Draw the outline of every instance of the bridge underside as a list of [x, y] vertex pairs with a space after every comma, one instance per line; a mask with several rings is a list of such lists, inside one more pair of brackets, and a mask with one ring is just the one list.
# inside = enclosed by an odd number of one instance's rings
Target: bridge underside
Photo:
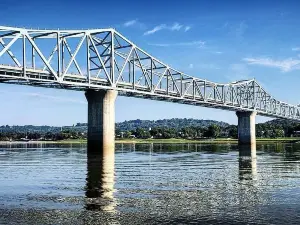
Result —
[[[186, 93], [183, 97], [174, 92], [163, 89], [158, 89], [154, 92], [149, 92], [148, 88], [142, 85], [135, 85], [133, 89], [133, 83], [119, 82], [115, 88], [112, 88], [107, 82], [107, 80], [98, 78], [92, 79], [90, 83], [87, 83], [85, 78], [72, 74], [66, 74], [63, 81], [57, 82], [49, 72], [28, 70], [25, 78], [21, 68], [8, 67], [0, 65], [0, 83], [20, 85], [26, 85], [38, 87], [65, 89], [77, 91], [100, 90], [110, 91], [111, 90], [116, 90], [120, 96], [134, 97], [139, 98], [161, 101], [192, 105], [225, 110], [232, 111], [244, 111], [252, 112], [255, 110], [258, 115], [266, 116], [274, 118], [288, 119], [300, 121], [300, 117], [296, 116], [300, 111], [296, 109], [297, 114], [293, 115], [289, 115], [293, 110], [287, 106], [287, 109], [280, 109], [279, 104], [276, 113], [265, 106], [266, 110], [262, 110], [256, 109], [248, 104], [242, 104], [238, 101], [231, 100], [227, 97], [217, 98], [219, 97], [210, 97], [204, 98], [204, 96], [191, 93]], [[207, 88], [204, 84], [198, 84], [199, 87], [204, 89]]]

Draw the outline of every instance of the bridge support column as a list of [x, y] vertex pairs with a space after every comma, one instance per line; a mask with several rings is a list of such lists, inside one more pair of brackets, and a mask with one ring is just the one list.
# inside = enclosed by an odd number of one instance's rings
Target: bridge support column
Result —
[[117, 91], [109, 90], [89, 90], [85, 93], [88, 103], [88, 138], [87, 136], [88, 150], [89, 152], [98, 151], [104, 151], [114, 152], [115, 138], [115, 102], [117, 95]]
[[249, 112], [237, 111], [236, 114], [238, 118], [238, 141], [240, 145], [255, 145], [256, 143], [255, 121], [256, 112]]

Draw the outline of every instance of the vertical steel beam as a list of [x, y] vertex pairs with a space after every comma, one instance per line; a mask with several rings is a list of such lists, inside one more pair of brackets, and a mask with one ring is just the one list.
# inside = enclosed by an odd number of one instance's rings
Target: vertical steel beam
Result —
[[180, 74], [180, 87], [181, 85], [180, 90], [181, 88], [180, 93], [181, 98], [183, 95], [183, 76], [184, 75]]
[[57, 46], [57, 73], [58, 77], [61, 77], [61, 53], [60, 38], [60, 32], [57, 32], [57, 37], [55, 38], [57, 38], [56, 42]]
[[114, 65], [115, 61], [114, 63], [115, 59], [115, 55], [114, 42], [115, 35], [113, 29], [111, 32], [111, 72], [110, 70], [111, 74], [111, 77], [112, 85], [115, 86], [115, 63]]
[[206, 79], [204, 82], [204, 101], [206, 101]]
[[64, 60], [65, 62], [64, 55], [64, 39], [65, 38], [61, 37], [62, 41], [61, 42], [61, 71], [60, 69], [61, 73], [62, 75], [64, 72]]
[[133, 69], [132, 74], [132, 79], [133, 91], [135, 88], [135, 62], [134, 64], [135, 60], [135, 54], [132, 54], [133, 59], [132, 66], [132, 71]]
[[129, 81], [128, 81], [130, 84], [131, 80], [131, 62], [129, 61], [128, 65], [128, 69], [129, 73], [128, 71], [128, 77]]
[[167, 78], [166, 83], [166, 92], [168, 96], [169, 92], [169, 70], [167, 70], [167, 73], [166, 80]]
[[86, 39], [86, 48], [87, 52], [86, 56], [87, 70], [87, 76], [88, 82], [90, 85], [90, 67], [91, 69], [90, 62], [90, 38], [91, 38], [90, 34], [86, 34], [88, 35]]
[[23, 73], [24, 77], [28, 77], [26, 75], [26, 37], [24, 33], [23, 35], [23, 39], [22, 37], [23, 45], [23, 50], [22, 48], [23, 54]]
[[150, 67], [151, 71], [151, 74], [150, 87], [151, 85], [150, 89], [151, 93], [154, 89], [153, 88], [153, 60], [151, 57], [150, 61], [151, 59], [151, 69]]
[[195, 85], [195, 80], [193, 78], [193, 98], [195, 101], [195, 92], [196, 94], [195, 90], [196, 86]]
[[[35, 69], [36, 68], [35, 61], [35, 50], [32, 44], [31, 48], [32, 52], [32, 68]], [[33, 40], [34, 41], [35, 41], [34, 37]]]

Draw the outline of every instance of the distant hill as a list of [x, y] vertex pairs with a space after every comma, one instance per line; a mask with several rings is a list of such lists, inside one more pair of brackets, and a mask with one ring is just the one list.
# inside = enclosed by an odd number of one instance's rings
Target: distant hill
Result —
[[275, 120], [271, 120], [264, 123], [259, 123], [265, 125], [274, 126], [279, 127], [277, 126], [284, 127], [289, 127], [299, 125], [299, 122], [289, 120], [281, 119], [273, 119]]
[[131, 120], [118, 123], [116, 123], [116, 129], [122, 130], [123, 131], [130, 130], [134, 130], [137, 128], [142, 128], [147, 129], [153, 127], [161, 127], [174, 128], [179, 129], [187, 127], [207, 127], [213, 124], [219, 125], [220, 127], [224, 127], [229, 126], [229, 124], [224, 122], [221, 122], [213, 120], [188, 119], [186, 118], [182, 119], [176, 118], [172, 118], [174, 119], [153, 120], [138, 120], [140, 119], [135, 120]]
[[[185, 119], [176, 118], [171, 119], [153, 120], [132, 120], [121, 122], [116, 123], [116, 130], [123, 131], [127, 131], [136, 130], [137, 128], [150, 129], [148, 128], [159, 127], [172, 128], [179, 129], [189, 127], [207, 127], [213, 124], [220, 126], [221, 128], [228, 127], [230, 124], [224, 122], [212, 120], [191, 119], [183, 118]], [[72, 130], [85, 133], [87, 132], [87, 123], [77, 123], [76, 125], [66, 126], [61, 127], [53, 126], [36, 126], [32, 125], [18, 126], [10, 126], [6, 125], [4, 126], [0, 126], [0, 133], [14, 132], [23, 133], [38, 133], [43, 134], [49, 132], [54, 133], [58, 133], [65, 130]], [[256, 129], [266, 129], [270, 127], [283, 128], [292, 127], [296, 127], [300, 126], [299, 122], [285, 120], [283, 119], [277, 119], [266, 122], [258, 124]]]
[[[181, 129], [179, 128], [192, 127], [208, 127], [209, 125], [216, 124], [221, 127], [225, 127], [229, 125], [228, 123], [211, 120], [190, 119], [186, 119], [173, 118], [175, 119], [151, 120], [132, 120], [116, 123], [116, 130], [127, 131], [134, 130], [137, 128], [141, 128], [148, 129], [152, 127], [159, 127], [176, 128]], [[18, 126], [10, 126], [6, 125], [4, 126], [0, 126], [0, 132], [18, 132], [22, 133], [31, 132], [45, 133], [48, 132], [57, 133], [63, 130], [74, 130], [82, 132], [87, 132], [87, 123], [77, 123], [76, 125], [59, 127], [53, 126], [36, 126], [32, 125]]]

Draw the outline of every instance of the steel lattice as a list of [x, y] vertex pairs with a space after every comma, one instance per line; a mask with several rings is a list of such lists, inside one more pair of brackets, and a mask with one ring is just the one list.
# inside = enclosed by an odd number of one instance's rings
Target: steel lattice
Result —
[[271, 117], [300, 120], [300, 107], [276, 100], [269, 94], [254, 80], [246, 80], [225, 84], [216, 83], [187, 75], [170, 67], [144, 51], [113, 29], [77, 30], [33, 30], [0, 26], [0, 82], [8, 83], [77, 90], [98, 89], [115, 89], [122, 95], [145, 98], [218, 108], [235, 111], [255, 111], [259, 114]]

